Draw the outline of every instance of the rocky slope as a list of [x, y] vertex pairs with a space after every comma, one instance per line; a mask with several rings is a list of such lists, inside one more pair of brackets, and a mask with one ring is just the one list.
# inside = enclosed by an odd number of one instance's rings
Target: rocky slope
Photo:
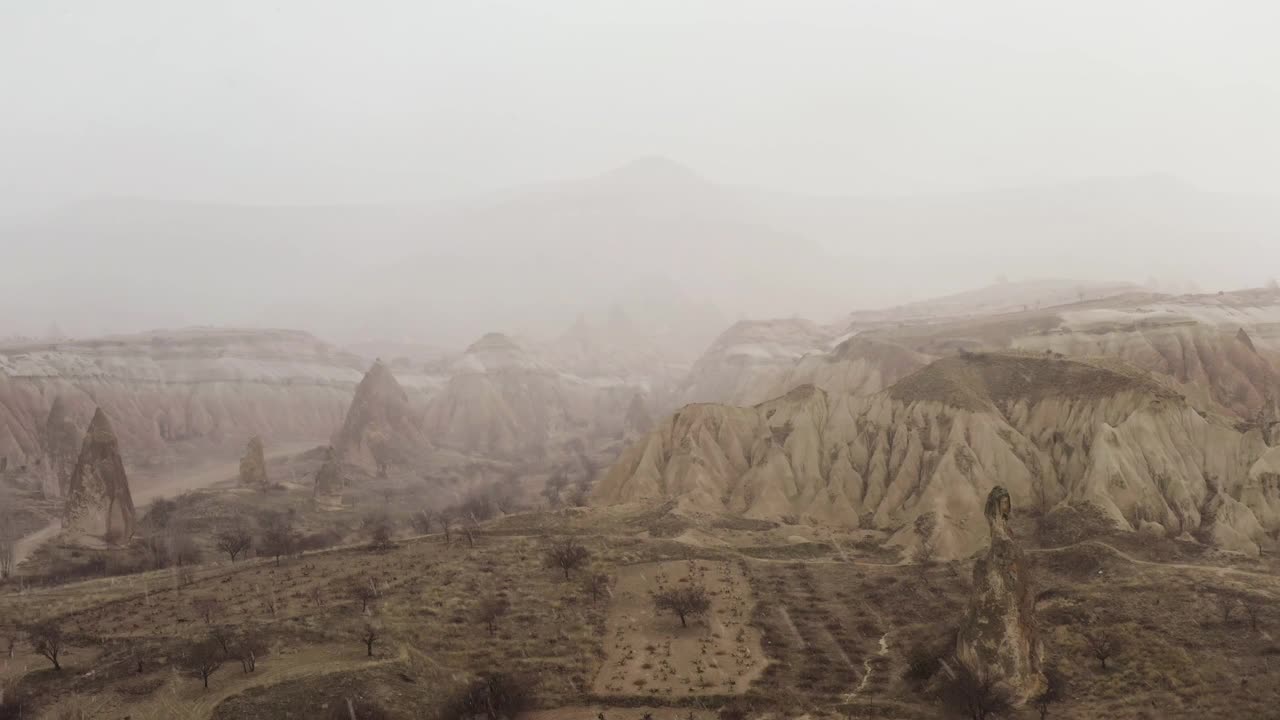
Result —
[[64, 527], [71, 531], [101, 538], [117, 543], [127, 541], [133, 534], [136, 524], [136, 514], [116, 435], [105, 413], [99, 408], [95, 412], [87, 430], [82, 448], [72, 474], [67, 494]]
[[573, 438], [612, 436], [621, 434], [629, 403], [642, 388], [619, 379], [588, 379], [557, 370], [506, 335], [490, 333], [471, 345], [455, 364], [444, 387], [425, 404], [423, 432], [433, 445], [494, 457], [538, 457], [549, 448]]
[[1063, 502], [1095, 504], [1117, 526], [1136, 529], [1148, 523], [1171, 535], [1199, 534], [1232, 549], [1255, 553], [1274, 523], [1275, 493], [1260, 489], [1252, 468], [1269, 451], [1259, 430], [1240, 431], [1229, 419], [1198, 411], [1166, 384], [1122, 361], [1065, 359], [1041, 354], [994, 353], [959, 356], [937, 361], [874, 396], [833, 395], [807, 384], [755, 407], [697, 404], [684, 407], [624, 453], [597, 487], [594, 501], [605, 504], [675, 498], [682, 510], [774, 518], [790, 515], [892, 532], [895, 545], [913, 545], [912, 523], [922, 514], [933, 513], [939, 519], [936, 542], [942, 557], [968, 556], [987, 541], [981, 517], [983, 499], [995, 483], [1007, 487], [1018, 505], [1047, 508]]
[[11, 463], [33, 465], [45, 455], [41, 437], [55, 420], [50, 414], [56, 400], [64, 406], [55, 422], [85, 428], [95, 407], [101, 406], [111, 417], [122, 447], [131, 463], [158, 463], [213, 450], [236, 453], [250, 435], [260, 435], [270, 442], [322, 440], [339, 427], [361, 373], [359, 362], [302, 332], [193, 329], [52, 344], [0, 347], [0, 455], [9, 455]]

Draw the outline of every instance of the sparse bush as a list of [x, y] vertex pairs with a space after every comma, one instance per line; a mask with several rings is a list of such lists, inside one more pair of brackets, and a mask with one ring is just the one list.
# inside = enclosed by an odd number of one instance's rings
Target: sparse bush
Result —
[[496, 634], [498, 621], [508, 612], [510, 605], [506, 598], [494, 596], [484, 599], [476, 608], [474, 615], [476, 621], [485, 625], [491, 637]]
[[566, 581], [570, 580], [570, 573], [584, 565], [590, 557], [590, 552], [575, 539], [570, 537], [558, 541], [554, 541], [548, 550], [545, 559], [545, 565], [550, 568], [558, 568], [562, 570]]
[[687, 617], [700, 616], [709, 611], [711, 603], [705, 587], [696, 585], [688, 585], [658, 592], [653, 594], [653, 601], [655, 609], [660, 612], [669, 611], [676, 614], [679, 618], [683, 627], [687, 627]]
[[197, 598], [192, 601], [193, 608], [206, 624], [211, 624], [215, 616], [221, 614], [222, 608], [221, 602], [215, 598]]

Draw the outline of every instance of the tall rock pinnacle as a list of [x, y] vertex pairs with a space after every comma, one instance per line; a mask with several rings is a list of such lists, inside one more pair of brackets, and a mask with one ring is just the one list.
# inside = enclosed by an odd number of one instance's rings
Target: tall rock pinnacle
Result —
[[957, 636], [956, 657], [977, 677], [995, 679], [1017, 706], [1023, 704], [1043, 691], [1046, 681], [1042, 672], [1043, 646], [1037, 635], [1034, 613], [1035, 596], [1025, 557], [1010, 533], [1008, 523], [1011, 507], [1010, 494], [1000, 485], [991, 490], [984, 511], [991, 531], [991, 545], [985, 557], [979, 557], [973, 569], [973, 587], [967, 614]]
[[100, 536], [113, 543], [126, 542], [133, 534], [136, 523], [136, 514], [117, 439], [104, 412], [99, 408], [95, 413], [86, 433], [79, 456], [70, 479], [65, 511], [66, 527], [89, 535]]

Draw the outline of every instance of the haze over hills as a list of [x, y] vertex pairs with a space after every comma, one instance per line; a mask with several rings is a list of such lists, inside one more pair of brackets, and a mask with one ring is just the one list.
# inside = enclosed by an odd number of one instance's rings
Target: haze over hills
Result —
[[[1082, 286], [1124, 277], [1190, 279], [1205, 287], [1259, 285], [1280, 237], [1280, 211], [1270, 198], [1205, 192], [1159, 176], [952, 195], [835, 198], [789, 194], [714, 182], [669, 159], [645, 158], [589, 179], [516, 188], [446, 208], [380, 206], [229, 206], [131, 200], [99, 200], [0, 224], [9, 276], [0, 293], [0, 333], [37, 335], [55, 321], [76, 337], [198, 324], [303, 327], [340, 342], [394, 341], [456, 348], [490, 330], [550, 339], [584, 313], [620, 304], [636, 326], [655, 336], [678, 338], [680, 345], [708, 343], [729, 317], [803, 316], [828, 321], [859, 307], [885, 306], [951, 289], [960, 290], [998, 274], [1028, 278], [1048, 268], [1077, 279], [1042, 303], [1060, 303]], [[132, 274], [145, 266], [153, 289], [174, 300], [159, 306], [129, 289]], [[1033, 235], [1049, 249], [1031, 259], [1018, 249]], [[1159, 242], [1187, 249], [1175, 255], [1150, 252]], [[231, 298], [223, 291], [226, 281], [238, 287]]]

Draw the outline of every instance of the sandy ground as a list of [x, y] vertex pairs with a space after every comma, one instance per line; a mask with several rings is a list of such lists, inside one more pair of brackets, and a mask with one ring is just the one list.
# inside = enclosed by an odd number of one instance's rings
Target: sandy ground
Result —
[[[132, 493], [135, 506], [141, 511], [143, 507], [159, 497], [176, 495], [186, 491], [210, 486], [219, 482], [235, 478], [239, 472], [239, 458], [231, 460], [221, 461], [201, 466], [180, 474], [170, 474], [150, 482], [140, 478], [138, 489]], [[54, 520], [43, 528], [18, 540], [16, 544], [15, 567], [26, 559], [42, 545], [56, 537], [61, 529], [61, 520]], [[292, 456], [313, 448], [320, 443], [313, 441], [294, 443], [277, 448], [266, 458], [268, 463], [275, 459]]]
[[[650, 695], [656, 697], [681, 697], [743, 693], [766, 665], [759, 632], [748, 625], [755, 602], [748, 583], [737, 563], [702, 561], [671, 561], [630, 566], [620, 571], [606, 626], [606, 659], [595, 680], [594, 691], [602, 695]], [[689, 626], [683, 629], [676, 615], [656, 615], [649, 593], [656, 587], [678, 585], [691, 580], [704, 584], [712, 598], [711, 611], [704, 617], [689, 619]]]

